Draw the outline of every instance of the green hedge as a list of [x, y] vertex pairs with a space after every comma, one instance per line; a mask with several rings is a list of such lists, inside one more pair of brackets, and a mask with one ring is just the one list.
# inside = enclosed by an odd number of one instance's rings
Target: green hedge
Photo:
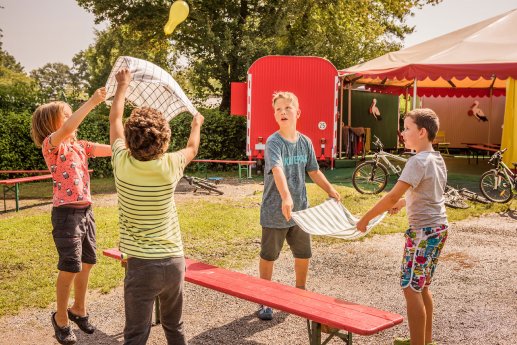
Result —
[[[2, 134], [0, 138], [0, 170], [30, 169], [47, 169], [40, 150], [35, 146], [30, 136], [31, 113], [27, 112], [18, 113], [0, 111], [0, 130]], [[200, 150], [197, 159], [245, 159], [246, 130], [246, 120], [242, 117], [236, 117], [225, 114], [213, 109], [199, 109], [205, 117], [205, 122], [202, 129]], [[79, 129], [78, 138], [108, 144], [109, 140], [109, 129], [108, 110], [104, 107], [99, 107], [83, 121]], [[171, 122], [172, 138], [170, 150], [175, 151], [185, 147], [190, 133], [192, 116], [184, 114], [177, 117]], [[110, 158], [97, 158], [89, 161], [89, 167], [95, 171], [94, 176], [103, 177], [112, 175]]]

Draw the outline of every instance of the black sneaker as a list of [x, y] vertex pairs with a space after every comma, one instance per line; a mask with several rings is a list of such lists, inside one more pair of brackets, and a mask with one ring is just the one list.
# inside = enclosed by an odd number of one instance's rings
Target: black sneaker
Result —
[[273, 318], [273, 312], [272, 308], [262, 305], [261, 304], [260, 308], [257, 313], [258, 318], [262, 320], [272, 320]]
[[76, 323], [79, 328], [84, 332], [88, 334], [93, 334], [95, 330], [95, 328], [89, 321], [89, 314], [83, 317], [73, 314], [69, 309], [67, 310], [69, 319], [75, 323]]
[[70, 325], [63, 327], [58, 326], [55, 320], [56, 311], [52, 313], [51, 318], [52, 324], [55, 332], [55, 336], [58, 342], [63, 345], [71, 345], [76, 344], [77, 340], [76, 336], [75, 335], [70, 326]]

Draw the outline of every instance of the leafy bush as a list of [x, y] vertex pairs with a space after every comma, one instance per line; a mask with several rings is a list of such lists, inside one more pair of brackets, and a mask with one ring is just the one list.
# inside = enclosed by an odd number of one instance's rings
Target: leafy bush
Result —
[[[0, 130], [3, 134], [0, 138], [0, 170], [7, 170], [22, 169], [26, 170], [39, 169], [46, 169], [46, 165], [43, 159], [40, 149], [35, 146], [30, 136], [31, 118], [31, 113], [27, 111], [19, 113], [9, 111], [0, 113]], [[197, 159], [229, 159], [236, 160], [245, 159], [246, 131], [246, 119], [242, 117], [234, 117], [214, 109], [201, 109], [205, 119], [201, 135], [201, 144]], [[101, 106], [93, 111], [83, 122], [79, 128], [78, 138], [105, 144], [109, 144], [109, 127], [108, 108]], [[176, 118], [171, 122], [172, 136], [170, 151], [175, 151], [185, 147], [189, 137], [192, 117], [185, 114]], [[94, 176], [99, 177], [112, 176], [110, 157], [93, 159], [89, 161], [89, 167], [94, 170]], [[226, 165], [218, 168], [230, 168]]]
[[[231, 116], [216, 109], [199, 109], [204, 116], [205, 120], [201, 132], [201, 141], [197, 159], [241, 160], [246, 158], [246, 118], [242, 117]], [[173, 151], [180, 150], [186, 146], [190, 132], [191, 126], [192, 116], [187, 114], [183, 114], [172, 120], [171, 124], [172, 136], [170, 150]], [[227, 164], [218, 168], [231, 168]]]

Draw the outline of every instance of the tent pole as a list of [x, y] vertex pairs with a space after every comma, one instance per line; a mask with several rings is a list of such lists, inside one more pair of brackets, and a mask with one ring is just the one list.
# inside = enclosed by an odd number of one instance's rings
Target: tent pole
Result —
[[417, 79], [415, 76], [413, 84], [413, 95], [412, 110], [416, 109], [416, 105], [417, 91]]
[[351, 127], [351, 115], [352, 107], [351, 109], [352, 93], [352, 83], [349, 83], [348, 92], [348, 126]]
[[339, 149], [339, 159], [343, 158], [342, 157], [342, 149], [343, 123], [344, 125], [343, 118], [343, 105], [344, 107], [343, 100], [343, 96], [344, 90], [343, 92], [344, 82], [344, 78], [345, 77], [341, 78], [340, 89], [340, 107], [339, 126], [340, 130]]
[[489, 144], [491, 143], [490, 139], [491, 133], [492, 115], [492, 110], [493, 92], [493, 87], [491, 87], [490, 90], [489, 110], [488, 112], [489, 114], [488, 119], [489, 117], [488, 126], [488, 136], [487, 143]]

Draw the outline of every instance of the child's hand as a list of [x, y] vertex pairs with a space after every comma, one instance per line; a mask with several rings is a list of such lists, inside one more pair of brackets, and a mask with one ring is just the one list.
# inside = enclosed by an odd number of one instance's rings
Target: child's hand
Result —
[[198, 112], [193, 118], [191, 125], [192, 129], [193, 128], [197, 126], [201, 127], [204, 122], [204, 116]]
[[130, 82], [132, 77], [131, 73], [127, 68], [123, 68], [116, 73], [115, 77], [118, 85], [116, 86], [128, 86]]
[[339, 193], [338, 193], [333, 187], [330, 192], [328, 194], [329, 197], [333, 198], [337, 201], [341, 201], [341, 197]]
[[359, 231], [364, 232], [367, 230], [368, 221], [367, 221], [363, 218], [361, 218], [356, 225], [356, 227]]
[[90, 98], [95, 105], [97, 105], [106, 99], [106, 91], [105, 87], [100, 87], [102, 88], [97, 89], [91, 97], [92, 98]]
[[391, 215], [393, 215], [399, 212], [405, 205], [405, 201], [404, 199], [400, 199], [393, 207], [388, 210], [388, 213]]
[[290, 195], [284, 200], [282, 200], [282, 213], [287, 221], [289, 221], [291, 218], [291, 213], [294, 206], [293, 201]]

